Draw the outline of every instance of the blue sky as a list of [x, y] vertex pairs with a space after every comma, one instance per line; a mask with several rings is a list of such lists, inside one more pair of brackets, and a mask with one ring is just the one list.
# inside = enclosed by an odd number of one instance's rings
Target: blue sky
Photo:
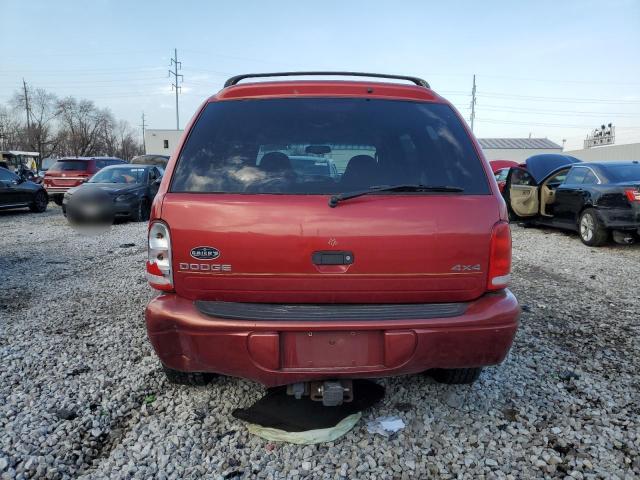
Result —
[[411, 74], [426, 78], [435, 90], [450, 99], [468, 119], [472, 74], [477, 74], [478, 101], [475, 132], [479, 137], [542, 136], [577, 147], [590, 129], [610, 120], [617, 126], [619, 141], [640, 141], [640, 0], [511, 2], [505, 1], [321, 1], [226, 1], [76, 1], [0, 0], [0, 102], [5, 102], [25, 79], [31, 86], [45, 88], [61, 96], [72, 95], [88, 98], [137, 126], [144, 110], [150, 128], [175, 128], [175, 107], [167, 72], [174, 46], [183, 64], [184, 83], [180, 103], [182, 127], [203, 99], [218, 90], [229, 75], [256, 71], [335, 69]]

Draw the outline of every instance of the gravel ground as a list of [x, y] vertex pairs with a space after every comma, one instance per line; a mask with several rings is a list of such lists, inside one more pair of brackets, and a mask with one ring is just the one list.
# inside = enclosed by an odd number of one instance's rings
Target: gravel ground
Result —
[[[59, 209], [52, 205], [45, 215], [0, 212], [0, 279], [0, 478], [151, 478], [466, 478], [640, 478], [639, 375], [640, 333], [638, 281], [640, 246], [591, 249], [582, 245], [575, 236], [559, 232], [514, 226], [514, 290], [524, 308], [522, 323], [509, 359], [501, 366], [487, 369], [474, 386], [442, 387], [423, 375], [381, 380], [388, 394], [349, 434], [334, 443], [307, 447], [270, 443], [249, 435], [242, 423], [230, 416], [233, 408], [250, 405], [263, 391], [247, 380], [223, 378], [206, 387], [194, 388], [168, 385], [144, 333], [143, 306], [154, 295], [144, 281], [145, 224], [118, 224], [102, 237], [84, 237], [69, 228]], [[380, 415], [400, 415], [408, 426], [391, 440], [366, 433], [365, 421]]]

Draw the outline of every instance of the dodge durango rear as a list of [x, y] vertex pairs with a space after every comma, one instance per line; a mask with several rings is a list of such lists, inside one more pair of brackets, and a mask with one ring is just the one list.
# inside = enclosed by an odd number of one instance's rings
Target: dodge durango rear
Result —
[[444, 383], [468, 383], [477, 379], [483, 366], [500, 364], [509, 350], [518, 325], [519, 306], [507, 287], [511, 264], [511, 239], [505, 206], [491, 171], [477, 143], [456, 110], [421, 79], [404, 77], [352, 74], [352, 80], [293, 80], [240, 82], [253, 76], [233, 77], [221, 91], [203, 103], [184, 134], [182, 143], [170, 161], [152, 209], [149, 231], [148, 280], [161, 294], [149, 303], [146, 312], [148, 334], [169, 378], [182, 383], [202, 383], [216, 373], [247, 378], [272, 386], [305, 382], [428, 373]]

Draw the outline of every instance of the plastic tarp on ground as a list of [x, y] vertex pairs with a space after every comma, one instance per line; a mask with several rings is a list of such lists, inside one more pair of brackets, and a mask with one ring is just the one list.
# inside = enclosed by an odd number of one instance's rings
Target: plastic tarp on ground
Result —
[[298, 432], [287, 432], [287, 431], [263, 426], [255, 424], [248, 424], [247, 428], [250, 433], [270, 441], [278, 441], [296, 444], [307, 445], [334, 441], [348, 432], [357, 424], [361, 417], [361, 412], [357, 412], [342, 419], [339, 423], [332, 427], [321, 429], [317, 429]]
[[320, 402], [312, 400], [307, 396], [298, 399], [286, 393], [286, 386], [269, 389], [265, 395], [249, 407], [236, 409], [231, 413], [234, 417], [247, 422], [249, 432], [265, 439], [300, 444], [309, 444], [333, 441], [345, 434], [357, 424], [361, 417], [361, 412], [369, 408], [383, 398], [385, 391], [384, 387], [370, 380], [357, 379], [353, 381], [353, 400], [338, 406], [326, 407]]

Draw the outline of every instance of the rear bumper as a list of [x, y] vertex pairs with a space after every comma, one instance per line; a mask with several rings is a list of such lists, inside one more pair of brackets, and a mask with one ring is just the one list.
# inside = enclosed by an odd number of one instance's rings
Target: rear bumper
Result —
[[115, 218], [116, 217], [132, 217], [137, 208], [138, 203], [139, 203], [137, 199], [130, 202], [120, 202], [114, 203], [113, 208]]
[[149, 338], [162, 363], [170, 368], [183, 371], [212, 372], [251, 379], [270, 387], [303, 381], [337, 378], [369, 378], [417, 373], [433, 368], [455, 368], [487, 366], [502, 362], [510, 348], [517, 329], [520, 310], [515, 297], [507, 289], [500, 292], [486, 295], [468, 304], [463, 314], [444, 318], [395, 320], [263, 321], [217, 318], [200, 312], [193, 301], [171, 294], [162, 295], [152, 300], [146, 308], [146, 324]]
[[607, 209], [601, 208], [597, 210], [601, 220], [607, 228], [623, 230], [636, 230], [640, 235], [640, 208], [634, 207], [633, 208], [617, 209]]
[[[109, 202], [104, 202], [97, 205], [97, 210], [95, 209], [90, 213], [84, 213], [94, 217], [99, 216], [104, 218], [121, 217], [132, 217], [137, 208], [137, 201], [127, 202], [112, 202], [109, 198]], [[78, 205], [74, 205], [70, 208], [68, 199], [64, 199], [62, 206], [63, 214], [66, 216], [69, 210], [73, 210], [74, 207], [77, 213], [79, 207], [80, 211], [83, 207], [83, 204]]]
[[70, 189], [75, 187], [73, 186], [63, 187], [59, 187], [45, 186], [45, 188], [49, 196], [56, 195], [63, 195]]

